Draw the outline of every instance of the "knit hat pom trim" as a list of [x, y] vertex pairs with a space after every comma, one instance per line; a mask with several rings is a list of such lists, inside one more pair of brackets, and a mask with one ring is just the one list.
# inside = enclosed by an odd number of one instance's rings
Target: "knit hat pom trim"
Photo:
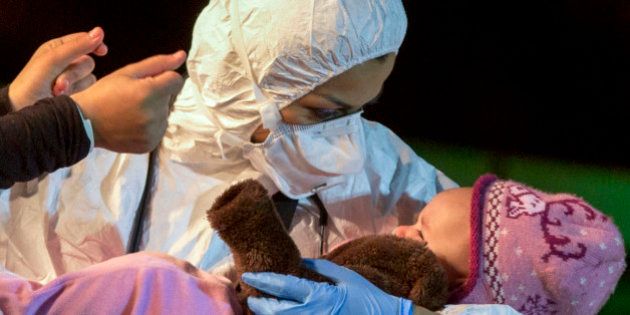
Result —
[[484, 208], [486, 191], [498, 178], [493, 174], [485, 174], [477, 179], [474, 185], [471, 203], [470, 230], [470, 243], [471, 241], [470, 252], [469, 276], [463, 285], [454, 291], [449, 298], [449, 302], [454, 303], [466, 297], [474, 288], [479, 278], [479, 270], [481, 261], [483, 212]]

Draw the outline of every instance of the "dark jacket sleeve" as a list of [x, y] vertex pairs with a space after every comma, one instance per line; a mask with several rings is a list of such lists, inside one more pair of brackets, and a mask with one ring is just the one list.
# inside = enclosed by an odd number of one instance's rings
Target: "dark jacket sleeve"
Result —
[[5, 115], [11, 112], [12, 110], [12, 105], [9, 98], [8, 93], [8, 86], [7, 86], [0, 89], [0, 117]]
[[90, 141], [85, 131], [76, 103], [67, 95], [42, 100], [33, 105], [16, 112], [10, 113], [0, 117], [0, 188], [8, 188], [16, 182], [30, 180], [47, 172], [51, 172], [63, 167], [69, 166], [81, 160], [88, 154], [90, 147]]

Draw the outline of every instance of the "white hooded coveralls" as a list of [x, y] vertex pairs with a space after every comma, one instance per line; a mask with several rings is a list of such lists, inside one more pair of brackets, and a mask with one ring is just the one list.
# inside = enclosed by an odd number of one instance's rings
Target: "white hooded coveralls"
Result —
[[[208, 225], [205, 213], [217, 196], [237, 180], [262, 177], [242, 155], [239, 143], [250, 139], [252, 132], [262, 123], [261, 112], [270, 113], [264, 124], [273, 124], [274, 114], [327, 80], [367, 60], [398, 51], [406, 30], [406, 18], [401, 0], [212, 0], [199, 16], [194, 29], [192, 46], [187, 64], [190, 76], [176, 102], [165, 138], [158, 151], [141, 231], [134, 231], [134, 220], [147, 179], [148, 155], [117, 154], [96, 148], [83, 162], [31, 182], [15, 184], [11, 189], [0, 191], [0, 261], [5, 268], [32, 280], [47, 282], [60, 275], [125, 253], [131, 236], [140, 232], [140, 249], [167, 253], [186, 260], [203, 269], [226, 273], [232, 265], [228, 249]], [[389, 129], [377, 123], [363, 120], [367, 158], [364, 169], [351, 177], [343, 184], [320, 192], [319, 196], [328, 210], [327, 248], [331, 248], [346, 240], [370, 234], [388, 233], [399, 224], [412, 224], [423, 205], [441, 189], [456, 185], [419, 157]], [[318, 208], [306, 198], [299, 203], [289, 232], [306, 258], [319, 255]]]

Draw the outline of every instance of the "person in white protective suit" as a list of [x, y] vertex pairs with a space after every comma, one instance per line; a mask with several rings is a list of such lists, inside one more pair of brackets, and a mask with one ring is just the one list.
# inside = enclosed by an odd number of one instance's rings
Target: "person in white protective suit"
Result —
[[[226, 247], [204, 220], [206, 211], [218, 195], [236, 181], [253, 177], [265, 182], [272, 193], [278, 190], [288, 197], [299, 201], [290, 224], [290, 233], [305, 257], [317, 257], [322, 249], [330, 248], [346, 240], [369, 234], [388, 233], [398, 225], [413, 219], [418, 210], [441, 188], [454, 185], [418, 156], [391, 131], [379, 124], [361, 118], [361, 107], [378, 95], [393, 66], [396, 54], [403, 40], [407, 24], [401, 1], [279, 1], [211, 1], [196, 21], [188, 65], [189, 78], [176, 102], [159, 156], [156, 181], [148, 214], [145, 219], [141, 248], [166, 252], [186, 259], [206, 269], [214, 269], [232, 265]], [[320, 224], [320, 217], [325, 211], [329, 219]]]
[[0, 260], [6, 269], [29, 279], [46, 283], [60, 275], [133, 251], [142, 250], [163, 252], [188, 261], [202, 269], [230, 276], [232, 263], [228, 248], [206, 222], [205, 212], [225, 189], [237, 181], [249, 178], [259, 179], [282, 202], [291, 205], [283, 216], [290, 226], [289, 231], [304, 257], [315, 257], [344, 241], [369, 234], [390, 233], [396, 226], [412, 224], [423, 205], [441, 190], [457, 185], [421, 158], [395, 134], [384, 126], [361, 117], [361, 108], [377, 96], [392, 68], [408, 25], [401, 0], [264, 0], [239, 1], [213, 0], [200, 14], [194, 27], [193, 40], [187, 63], [189, 77], [175, 103], [165, 138], [155, 155], [127, 155], [96, 149], [83, 162], [32, 182], [16, 184], [9, 190], [0, 191]]

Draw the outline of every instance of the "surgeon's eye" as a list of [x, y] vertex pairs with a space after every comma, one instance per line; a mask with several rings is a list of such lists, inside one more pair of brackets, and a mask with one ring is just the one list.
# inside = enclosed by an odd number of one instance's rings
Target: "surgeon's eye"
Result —
[[316, 118], [320, 121], [328, 120], [336, 118], [345, 114], [342, 110], [337, 109], [325, 108], [311, 108], [311, 111], [315, 117]]

